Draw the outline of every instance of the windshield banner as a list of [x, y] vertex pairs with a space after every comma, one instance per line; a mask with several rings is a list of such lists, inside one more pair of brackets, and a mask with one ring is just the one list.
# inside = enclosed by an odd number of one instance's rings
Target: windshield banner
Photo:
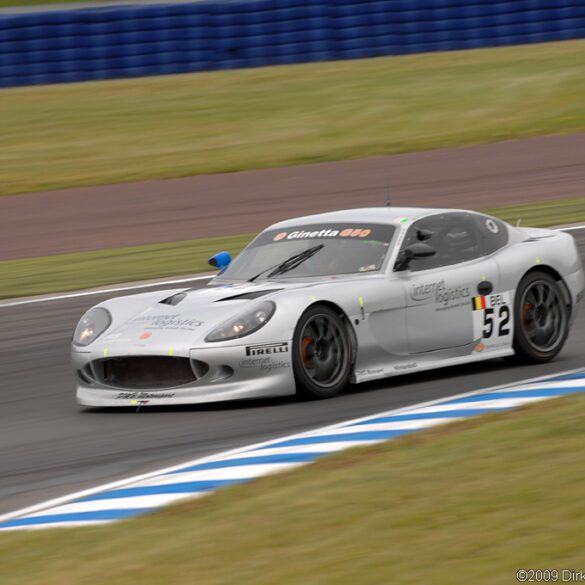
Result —
[[389, 243], [392, 238], [395, 229], [393, 225], [373, 224], [354, 224], [345, 223], [341, 224], [316, 224], [292, 227], [287, 230], [269, 230], [259, 235], [252, 245], [257, 246], [264, 245], [275, 242], [282, 242], [304, 240], [316, 240], [349, 239]]

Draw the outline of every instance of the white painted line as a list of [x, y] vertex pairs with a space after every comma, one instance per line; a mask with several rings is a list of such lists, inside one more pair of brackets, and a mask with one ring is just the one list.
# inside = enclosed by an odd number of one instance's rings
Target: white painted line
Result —
[[[384, 412], [371, 414], [351, 420], [347, 420], [323, 427], [238, 448], [147, 473], [112, 482], [57, 498], [6, 514], [0, 516], [0, 523], [38, 512], [50, 508], [67, 504], [79, 499], [102, 492], [120, 488], [135, 483], [180, 470], [184, 468], [234, 456], [250, 451], [298, 438], [311, 435], [318, 431], [330, 431], [377, 417], [391, 416], [415, 409], [425, 410], [434, 407], [438, 411], [437, 406], [446, 401], [482, 394], [506, 388], [516, 384], [525, 384], [534, 383], [565, 375], [582, 372], [583, 368], [575, 369], [499, 385], [445, 397]], [[377, 441], [360, 442], [356, 441], [356, 444], [372, 444]], [[348, 442], [344, 442], [345, 449], [349, 446]], [[465, 407], [470, 408], [470, 403], [466, 403]], [[520, 404], [519, 399], [512, 401]], [[271, 451], [267, 448], [266, 455]], [[322, 450], [321, 445], [317, 450]]]
[[[529, 390], [534, 390], [545, 389], [549, 388], [549, 385], [543, 382], [544, 383], [526, 384], [512, 387], [506, 390], [508, 392], [517, 392]], [[555, 387], [560, 388], [564, 388], [585, 387], [585, 380], [577, 379], [571, 379], [567, 380], [560, 380], [557, 382], [555, 382]]]
[[585, 229], [585, 225], [578, 225], [574, 226], [570, 226], [561, 228], [557, 228], [557, 231], [571, 231]]
[[216, 469], [193, 471], [163, 475], [137, 483], [132, 487], [157, 486], [170, 485], [185, 482], [204, 481], [212, 479], [221, 480], [250, 479], [292, 469], [306, 464], [306, 462], [294, 462], [288, 463], [252, 464], [252, 465], [229, 467]]
[[[332, 442], [316, 444], [306, 444], [284, 447], [273, 447], [275, 448], [266, 447], [262, 449], [262, 455], [268, 456], [271, 455], [294, 454], [315, 453], [324, 455], [346, 449], [350, 447], [367, 444], [363, 441], [341, 441], [339, 442]], [[230, 454], [228, 458], [233, 459], [245, 458], [249, 456], [250, 451], [246, 450], [245, 452]]]
[[[54, 523], [38, 524], [34, 526], [34, 530], [43, 530], [59, 528], [79, 528], [81, 524], [77, 521], [64, 521], [66, 522]], [[118, 520], [114, 519], [112, 520], [90, 520], [84, 521], [83, 525], [84, 527], [91, 526], [97, 526], [114, 523]], [[0, 532], [11, 531], [15, 530], [24, 531], [30, 530], [30, 526], [17, 526], [9, 529], [1, 528]]]
[[[454, 410], [487, 408], [494, 409], [504, 409], [515, 408], [528, 403], [543, 400], [549, 397], [545, 396], [543, 397], [533, 397], [511, 398], [491, 400], [488, 406], [485, 401], [470, 402], [451, 404], [443, 404], [435, 405], [414, 410], [413, 414], [422, 413], [420, 414], [447, 412]], [[552, 394], [551, 398], [556, 397]]]
[[[71, 513], [89, 512], [99, 510], [139, 509], [142, 508], [146, 509], [159, 507], [180, 501], [184, 499], [194, 499], [207, 494], [205, 492], [197, 493], [161, 494], [123, 498], [106, 499], [97, 501], [93, 500], [73, 503], [64, 505], [51, 510], [51, 515]], [[28, 516], [32, 518], [44, 515], [46, 511], [41, 511]]]
[[135, 290], [160, 286], [171, 286], [177, 284], [182, 284], [195, 281], [208, 280], [213, 277], [209, 275], [203, 275], [186, 278], [155, 282], [124, 286], [117, 286], [113, 288], [89, 290], [62, 294], [54, 296], [50, 296], [39, 298], [26, 299], [14, 301], [0, 302], [0, 309], [2, 308], [18, 306], [37, 303], [47, 302], [95, 295], [116, 293], [131, 290]]
[[[442, 424], [450, 423], [461, 418], [469, 418], [469, 416], [463, 416], [459, 417], [440, 417], [434, 418], [391, 422], [365, 423], [358, 425], [351, 425], [342, 428], [336, 429], [335, 434], [343, 435], [358, 432], [381, 431], [410, 430], [419, 430]], [[421, 411], [416, 410], [411, 413], [416, 414]]]

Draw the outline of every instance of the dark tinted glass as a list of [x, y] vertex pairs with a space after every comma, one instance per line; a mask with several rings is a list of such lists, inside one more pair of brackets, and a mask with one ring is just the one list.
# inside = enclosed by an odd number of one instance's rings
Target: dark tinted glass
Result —
[[415, 222], [410, 228], [401, 247], [401, 251], [415, 242], [425, 242], [434, 248], [437, 252], [435, 256], [411, 260], [410, 270], [415, 271], [425, 270], [438, 267], [447, 266], [475, 259], [482, 255], [482, 241], [480, 232], [472, 214], [462, 213], [445, 213], [431, 216]]
[[479, 215], [472, 215], [476, 224], [482, 240], [484, 254], [488, 255], [493, 253], [507, 244], [509, 236], [506, 224], [498, 219], [487, 216]]

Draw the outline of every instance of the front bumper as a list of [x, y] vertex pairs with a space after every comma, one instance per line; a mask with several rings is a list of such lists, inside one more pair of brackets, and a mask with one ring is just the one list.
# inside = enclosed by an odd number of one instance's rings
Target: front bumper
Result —
[[[194, 382], [184, 386], [148, 388], [114, 387], [99, 381], [98, 377], [79, 375], [79, 372], [87, 372], [93, 361], [101, 358], [100, 349], [93, 352], [72, 352], [73, 367], [78, 374], [77, 400], [80, 405], [91, 407], [135, 407], [143, 405], [161, 405], [194, 404], [292, 395], [296, 392], [290, 352], [261, 357], [247, 355], [247, 346], [240, 346], [196, 348], [172, 354], [199, 362], [203, 362], [209, 366], [208, 370]], [[128, 357], [129, 353], [109, 350], [108, 357]], [[139, 352], [142, 357], [150, 355], [157, 356], [162, 354], [150, 348], [148, 353]]]

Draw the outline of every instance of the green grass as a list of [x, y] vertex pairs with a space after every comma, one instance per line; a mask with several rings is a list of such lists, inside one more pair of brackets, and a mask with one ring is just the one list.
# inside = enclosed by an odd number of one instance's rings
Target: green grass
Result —
[[190, 274], [212, 270], [206, 260], [216, 252], [227, 249], [235, 255], [252, 239], [253, 234], [241, 235], [140, 246], [109, 249], [91, 252], [65, 254], [4, 261], [0, 261], [0, 298], [6, 298], [100, 286], [108, 284], [138, 280]]
[[101, 184], [355, 158], [585, 130], [585, 41], [576, 41], [459, 52], [442, 53], [124, 80], [9, 89], [0, 92], [2, 127], [0, 134], [0, 195], [82, 185]]
[[164, 509], [151, 515], [106, 527], [41, 532], [0, 534], [0, 582], [4, 585], [159, 585], [166, 582], [175, 585], [321, 585], [392, 585], [424, 583], [428, 585], [512, 584], [518, 569], [583, 569], [585, 565], [585, 501], [583, 494], [585, 396], [578, 395], [535, 405], [525, 409], [461, 422], [367, 448], [356, 448], [295, 471], [222, 490], [214, 496]]
[[585, 197], [580, 197], [571, 199], [562, 199], [513, 205], [497, 208], [488, 208], [481, 211], [498, 217], [514, 225], [520, 220], [521, 227], [543, 227], [564, 225], [581, 222], [585, 222]]
[[[216, 252], [226, 249], [235, 255], [252, 239], [253, 233], [226, 237], [220, 237], [104, 250], [89, 252], [0, 261], [0, 299], [93, 287], [115, 283], [196, 273], [210, 270], [206, 260]], [[542, 227], [580, 221], [585, 221], [585, 198], [579, 198], [483, 210], [515, 224], [519, 218], [522, 226]]]
[[[0, 8], [8, 7], [25, 6], [31, 6], [53, 4], [76, 3], [92, 2], [96, 0], [0, 0]], [[110, 3], [114, 4], [117, 2], [112, 2]]]

